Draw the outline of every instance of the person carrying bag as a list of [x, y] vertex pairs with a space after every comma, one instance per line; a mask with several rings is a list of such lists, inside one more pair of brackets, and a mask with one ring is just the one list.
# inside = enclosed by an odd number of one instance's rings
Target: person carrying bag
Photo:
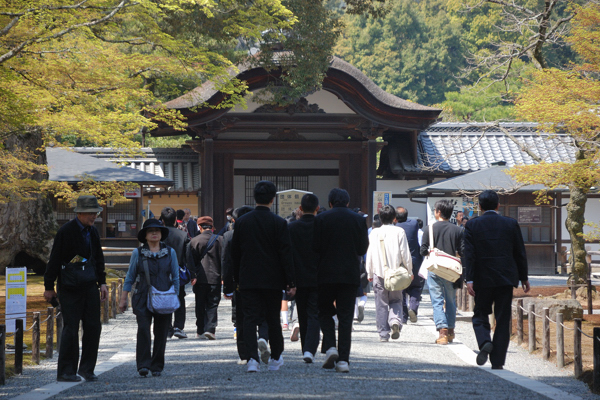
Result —
[[373, 291], [375, 295], [376, 315], [376, 322], [380, 342], [388, 342], [390, 338], [395, 339], [399, 338], [402, 325], [402, 301], [403, 297], [402, 290], [409, 286], [412, 281], [412, 259], [405, 232], [402, 228], [393, 225], [396, 215], [396, 209], [389, 204], [381, 208], [379, 215], [383, 225], [379, 228], [373, 229], [369, 237], [369, 245], [366, 258], [366, 267], [369, 280], [373, 282]]
[[438, 276], [451, 282], [455, 282], [462, 276], [462, 266], [460, 258], [447, 253], [436, 248], [434, 244], [433, 224], [429, 226], [429, 252], [427, 256], [425, 256], [419, 271], [419, 275], [427, 280], [427, 271], [433, 272]]
[[[140, 248], [133, 250], [119, 306], [123, 313], [127, 308], [128, 296], [135, 281], [135, 292], [132, 297], [132, 306], [138, 325], [136, 351], [136, 362], [139, 375], [145, 377], [151, 372], [153, 376], [160, 376], [164, 367], [167, 336], [170, 323], [170, 314], [179, 307], [178, 293], [179, 287], [179, 267], [175, 250], [168, 246], [163, 241], [168, 235], [170, 231], [155, 219], [148, 219], [138, 234], [138, 240], [143, 244]], [[150, 328], [153, 323], [154, 343], [152, 348]]]

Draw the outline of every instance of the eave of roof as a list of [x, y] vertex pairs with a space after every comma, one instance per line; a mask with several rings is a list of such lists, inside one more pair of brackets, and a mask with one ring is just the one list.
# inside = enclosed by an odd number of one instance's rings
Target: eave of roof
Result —
[[49, 170], [49, 180], [54, 181], [61, 181], [71, 183], [76, 183], [81, 181], [86, 177], [90, 177], [97, 181], [133, 182], [143, 185], [166, 186], [172, 186], [175, 182], [170, 179], [161, 177], [135, 169], [123, 166], [121, 167], [111, 162], [105, 161], [97, 158], [61, 148], [46, 148], [47, 159]]

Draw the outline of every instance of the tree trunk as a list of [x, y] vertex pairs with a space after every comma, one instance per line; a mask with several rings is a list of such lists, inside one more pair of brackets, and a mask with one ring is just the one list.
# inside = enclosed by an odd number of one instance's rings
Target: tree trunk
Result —
[[581, 235], [583, 232], [583, 228], [585, 220], [584, 216], [587, 199], [587, 192], [577, 187], [572, 186], [570, 189], [570, 200], [566, 207], [567, 211], [567, 216], [565, 224], [570, 236], [571, 244], [572, 273], [576, 283], [585, 282], [588, 276], [585, 245], [585, 241]]

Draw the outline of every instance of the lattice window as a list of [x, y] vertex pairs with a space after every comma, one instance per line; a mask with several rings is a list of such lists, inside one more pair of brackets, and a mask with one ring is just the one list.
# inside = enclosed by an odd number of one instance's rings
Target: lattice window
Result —
[[[250, 205], [254, 205], [254, 198], [253, 193], [255, 184], [262, 180], [268, 180], [272, 182], [276, 185], [277, 191], [281, 191], [293, 189], [308, 191], [308, 175], [300, 176], [283, 176], [261, 175], [259, 176], [245, 176], [245, 204]], [[271, 210], [271, 212], [277, 213], [278, 211], [277, 196]]]

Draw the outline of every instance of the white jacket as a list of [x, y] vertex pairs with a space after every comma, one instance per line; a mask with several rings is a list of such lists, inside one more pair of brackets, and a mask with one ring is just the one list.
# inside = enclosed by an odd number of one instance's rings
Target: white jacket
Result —
[[368, 278], [372, 279], [374, 275], [384, 278], [384, 256], [381, 250], [380, 237], [384, 237], [384, 242], [389, 268], [394, 269], [401, 265], [407, 269], [410, 275], [412, 275], [412, 260], [408, 243], [404, 230], [402, 228], [389, 224], [391, 225], [384, 225], [379, 228], [373, 229], [369, 237], [369, 245], [366, 257], [366, 269], [368, 274]]

